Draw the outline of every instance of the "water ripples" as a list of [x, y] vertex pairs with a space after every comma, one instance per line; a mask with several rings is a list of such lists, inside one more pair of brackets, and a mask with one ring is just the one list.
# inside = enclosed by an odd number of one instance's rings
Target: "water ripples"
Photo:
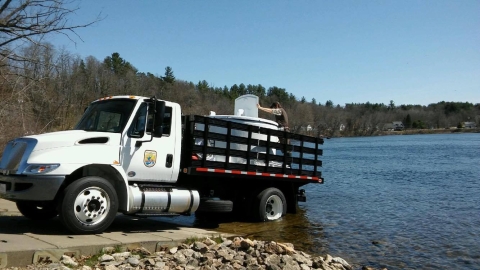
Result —
[[393, 269], [439, 268], [472, 269], [472, 266], [480, 265], [480, 226], [480, 134], [454, 134], [450, 135], [425, 135], [335, 139], [326, 143], [325, 148], [324, 167], [323, 174], [327, 183], [323, 186], [308, 186], [307, 198], [322, 198], [326, 204], [323, 208], [311, 207], [311, 203], [304, 206], [314, 219], [328, 222], [334, 218], [337, 226], [325, 226], [326, 233], [338, 236], [337, 241], [328, 241], [329, 249], [337, 251], [339, 255], [360, 265], [366, 264]]

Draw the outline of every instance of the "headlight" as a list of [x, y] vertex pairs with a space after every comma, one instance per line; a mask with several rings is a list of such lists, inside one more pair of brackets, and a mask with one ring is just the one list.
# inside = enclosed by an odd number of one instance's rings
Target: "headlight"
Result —
[[28, 165], [26, 169], [24, 170], [23, 174], [44, 174], [52, 171], [56, 169], [61, 165], [59, 164], [31, 164], [33, 165]]

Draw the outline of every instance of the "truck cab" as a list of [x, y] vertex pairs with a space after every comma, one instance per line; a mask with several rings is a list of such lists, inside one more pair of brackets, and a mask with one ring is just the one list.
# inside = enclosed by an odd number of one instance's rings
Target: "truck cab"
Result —
[[[96, 101], [88, 107], [81, 119], [74, 129], [89, 132], [105, 132], [112, 133], [112, 144], [119, 145], [118, 158], [113, 162], [121, 165], [129, 182], [141, 181], [169, 183], [175, 182], [178, 176], [181, 147], [181, 135], [180, 105], [171, 102], [129, 97], [118, 97]], [[108, 137], [98, 137], [90, 140], [105, 141]]]

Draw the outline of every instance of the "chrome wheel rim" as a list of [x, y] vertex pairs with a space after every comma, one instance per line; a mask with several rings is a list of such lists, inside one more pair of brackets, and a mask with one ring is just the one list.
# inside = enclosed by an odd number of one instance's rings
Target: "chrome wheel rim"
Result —
[[102, 188], [96, 187], [90, 187], [85, 189], [76, 196], [74, 207], [74, 212], [76, 217], [79, 221], [85, 225], [90, 226], [97, 224], [104, 220], [109, 212], [111, 203], [108, 194]]
[[265, 207], [266, 216], [267, 220], [274, 220], [278, 219], [282, 216], [283, 212], [283, 202], [281, 198], [276, 195], [272, 195], [267, 199]]

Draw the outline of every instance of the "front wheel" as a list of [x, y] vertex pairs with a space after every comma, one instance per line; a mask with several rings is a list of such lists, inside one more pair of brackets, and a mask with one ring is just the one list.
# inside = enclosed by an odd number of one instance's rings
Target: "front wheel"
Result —
[[113, 221], [117, 213], [118, 207], [118, 203], [117, 195], [114, 188], [111, 183], [104, 179], [99, 177], [90, 176], [79, 179], [68, 186], [65, 190], [60, 210], [60, 217], [62, 221], [69, 230], [75, 233], [82, 234], [93, 233], [100, 233], [107, 229]]
[[284, 195], [279, 189], [275, 188], [267, 188], [258, 194], [256, 198], [256, 202], [254, 206], [257, 220], [262, 221], [269, 221], [276, 220], [282, 217], [286, 213], [287, 209], [286, 200]]
[[19, 201], [15, 203], [20, 213], [26, 217], [33, 220], [46, 220], [54, 218], [58, 215], [55, 205], [53, 201], [42, 202], [32, 201]]

